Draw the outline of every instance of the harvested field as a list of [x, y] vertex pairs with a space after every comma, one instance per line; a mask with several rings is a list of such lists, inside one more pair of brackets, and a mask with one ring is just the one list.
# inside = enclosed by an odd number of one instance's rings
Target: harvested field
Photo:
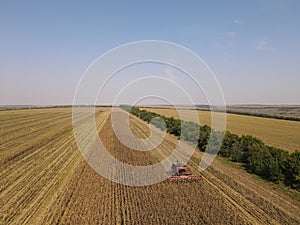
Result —
[[[1, 185], [0, 194], [0, 224], [7, 224], [300, 224], [300, 203], [285, 193], [274, 189], [266, 183], [255, 179], [250, 175], [216, 159], [212, 166], [202, 174], [206, 177], [202, 181], [190, 183], [163, 182], [149, 186], [135, 187], [118, 184], [105, 179], [93, 170], [83, 159], [77, 148], [73, 134], [71, 120], [71, 109], [45, 109], [6, 111], [0, 112], [0, 168]], [[111, 125], [110, 112], [107, 108], [102, 110], [97, 110], [96, 117], [97, 128], [102, 142], [110, 153], [118, 159], [134, 165], [149, 165], [157, 162], [171, 153], [178, 141], [175, 137], [167, 135], [164, 141], [155, 150], [139, 152], [129, 149], [116, 138]], [[145, 137], [149, 135], [148, 125], [135, 117], [131, 117], [130, 125], [133, 133], [140, 137]], [[201, 155], [200, 151], [195, 153], [188, 164], [194, 174], [199, 174], [197, 169]], [[81, 123], [86, 123], [84, 114]], [[87, 138], [90, 130], [86, 130]], [[122, 169], [118, 173], [122, 174]]]
[[[271, 146], [277, 147], [292, 152], [300, 149], [300, 123], [295, 121], [290, 121], [250, 116], [230, 114], [227, 114], [227, 130], [235, 134], [240, 135], [252, 135], [262, 140], [267, 144]], [[175, 109], [169, 108], [158, 108], [153, 107], [149, 108], [144, 108], [144, 109], [164, 115], [170, 117], [179, 118], [178, 114]], [[207, 111], [198, 111], [200, 123], [202, 125], [206, 124], [209, 125], [211, 124], [211, 112]], [[182, 110], [186, 113], [189, 112], [186, 110]], [[217, 112], [214, 113], [218, 114]]]

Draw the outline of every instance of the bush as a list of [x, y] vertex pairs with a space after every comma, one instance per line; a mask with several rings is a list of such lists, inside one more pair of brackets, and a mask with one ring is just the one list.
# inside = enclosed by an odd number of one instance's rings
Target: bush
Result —
[[284, 180], [286, 185], [288, 185], [295, 189], [300, 190], [300, 152], [298, 151], [293, 152], [295, 153], [290, 154], [286, 162], [285, 169], [285, 178]]
[[197, 145], [199, 149], [200, 150], [204, 152], [210, 136], [211, 130], [211, 128], [209, 126], [205, 125], [200, 127], [200, 131], [198, 141], [198, 145]]
[[272, 156], [272, 155], [268, 149], [268, 148], [261, 147], [259, 148], [253, 148], [253, 149], [249, 151], [248, 163], [246, 165], [247, 170], [248, 170], [253, 173], [259, 175], [263, 178], [270, 181], [277, 182], [283, 179], [284, 175], [283, 176], [283, 172], [280, 168], [280, 164], [278, 160]]
[[234, 149], [239, 141], [239, 137], [237, 135], [233, 134], [229, 133], [231, 132], [226, 131], [224, 137], [223, 143], [220, 150], [219, 154], [224, 157], [228, 157], [232, 158], [238, 153], [234, 151]]

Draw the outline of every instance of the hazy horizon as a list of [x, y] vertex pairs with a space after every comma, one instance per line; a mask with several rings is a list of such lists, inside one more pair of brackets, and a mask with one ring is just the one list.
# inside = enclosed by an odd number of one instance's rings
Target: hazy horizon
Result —
[[[257, 106], [276, 107], [284, 106], [289, 107], [300, 107], [300, 104], [228, 104], [225, 106]], [[31, 104], [26, 105], [10, 104], [4, 105], [0, 104], [1, 107], [10, 106], [15, 106], [36, 107], [43, 107], [64, 106], [69, 107], [76, 106], [80, 106], [80, 105], [64, 104], [56, 104], [50, 105], [52, 104], [38, 105], [29, 105]], [[207, 107], [211, 105], [199, 104], [194, 105], [182, 104], [177, 104], [173, 105], [169, 104], [141, 104], [136, 106], [186, 106], [184, 107], [192, 106], [196, 106], [198, 107], [200, 106]], [[110, 107], [111, 106], [130, 105], [125, 103], [124, 104], [114, 105], [99, 104], [93, 105], [92, 106], [106, 106]], [[82, 105], [83, 106], [89, 106], [91, 105], [86, 104], [88, 105]]]

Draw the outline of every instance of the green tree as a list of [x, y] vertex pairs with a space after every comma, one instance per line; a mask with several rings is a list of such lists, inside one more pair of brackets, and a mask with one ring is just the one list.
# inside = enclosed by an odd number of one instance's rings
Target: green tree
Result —
[[258, 149], [260, 149], [264, 147], [265, 146], [263, 142], [259, 139], [250, 135], [246, 135], [246, 136], [243, 135], [240, 140], [239, 143], [239, 148], [241, 148], [241, 162], [246, 163], [248, 163], [248, 158], [250, 154], [251, 154], [249, 150]]
[[300, 190], [300, 152], [298, 151], [296, 151], [291, 154], [290, 155], [286, 163], [285, 176], [284, 180], [286, 185], [288, 185], [292, 187], [293, 188]]
[[232, 157], [235, 153], [233, 152], [234, 146], [235, 145], [239, 142], [239, 137], [237, 135], [233, 134], [228, 131], [226, 131], [224, 137], [224, 138], [219, 154], [224, 157]]
[[198, 141], [198, 147], [201, 151], [205, 151], [206, 147], [206, 146], [208, 142], [209, 136], [210, 138], [211, 128], [209, 126], [205, 125], [203, 126], [201, 126], [200, 129]]

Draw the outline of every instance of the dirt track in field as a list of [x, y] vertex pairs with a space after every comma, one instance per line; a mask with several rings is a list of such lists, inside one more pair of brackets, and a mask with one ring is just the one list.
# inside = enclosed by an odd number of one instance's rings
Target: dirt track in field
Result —
[[[209, 169], [203, 172], [205, 178], [201, 182], [185, 183], [171, 183], [166, 181], [153, 185], [141, 187], [134, 187], [126, 186], [109, 181], [98, 174], [83, 160], [78, 150], [72, 133], [71, 116], [71, 109], [41, 109], [37, 110], [28, 110], [4, 111], [0, 112], [0, 165], [1, 169], [0, 176], [1, 180], [0, 199], [0, 224], [145, 224], [299, 224], [300, 203], [282, 192], [275, 190], [264, 182], [255, 179], [250, 175], [216, 159]], [[169, 135], [157, 149], [143, 152], [133, 151], [122, 145], [113, 132], [110, 119], [110, 112], [98, 112], [96, 118], [100, 138], [110, 153], [118, 159], [134, 165], [149, 165], [157, 162], [171, 153], [178, 140]], [[140, 137], [147, 137], [149, 133], [147, 124], [133, 117], [130, 124], [133, 132]], [[196, 151], [189, 163], [190, 168], [196, 175], [201, 153]], [[82, 116], [83, 124], [86, 117]], [[118, 173], [122, 174], [122, 167]]]

